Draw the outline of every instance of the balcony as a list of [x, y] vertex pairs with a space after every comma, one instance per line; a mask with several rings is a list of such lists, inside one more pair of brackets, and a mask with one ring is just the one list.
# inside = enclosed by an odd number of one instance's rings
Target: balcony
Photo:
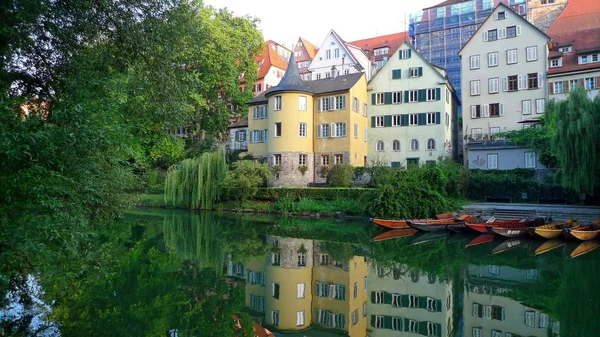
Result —
[[248, 146], [247, 141], [233, 141], [235, 142], [231, 142], [231, 150], [236, 151], [234, 150], [242, 151], [246, 151], [248, 150]]
[[492, 133], [486, 133], [484, 134], [473, 134], [465, 136], [465, 141], [468, 146], [481, 146], [485, 147], [498, 146], [516, 146], [511, 140], [501, 137], [496, 134]]

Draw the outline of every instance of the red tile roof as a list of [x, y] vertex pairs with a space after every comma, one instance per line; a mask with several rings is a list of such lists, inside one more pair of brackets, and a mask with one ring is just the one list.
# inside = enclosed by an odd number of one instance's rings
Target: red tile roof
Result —
[[[585, 51], [589, 51], [600, 50], [600, 27], [592, 29], [553, 35], [552, 38], [552, 43], [553, 47], [550, 53], [550, 59], [562, 56], [562, 66], [555, 68], [549, 68], [548, 73], [549, 75], [582, 70], [595, 69], [600, 69], [600, 63], [591, 63], [580, 65], [578, 63], [578, 53]], [[572, 52], [570, 53], [564, 54], [558, 51], [559, 47], [572, 45]]]
[[407, 31], [398, 33], [386, 35], [370, 38], [349, 42], [349, 44], [356, 46], [360, 48], [367, 53], [370, 58], [374, 55], [374, 49], [385, 47], [389, 47], [389, 51], [387, 55], [381, 55], [384, 56], [392, 55], [407, 38], [408, 36]]
[[592, 29], [600, 26], [600, 0], [569, 0], [565, 9], [550, 28], [547, 32], [550, 35], [554, 35], [578, 31]]
[[307, 40], [301, 37], [299, 37], [300, 42], [301, 41], [311, 60], [313, 59], [318, 51], [318, 49], [315, 45], [311, 43]]
[[272, 45], [277, 43], [273, 41], [269, 40], [266, 44], [265, 54], [261, 56], [257, 57], [255, 61], [258, 63], [263, 61], [262, 65], [259, 67], [259, 71], [257, 79], [261, 79], [265, 77], [268, 73], [271, 67], [274, 66], [280, 69], [285, 70], [287, 69], [287, 63], [278, 53], [273, 50]]

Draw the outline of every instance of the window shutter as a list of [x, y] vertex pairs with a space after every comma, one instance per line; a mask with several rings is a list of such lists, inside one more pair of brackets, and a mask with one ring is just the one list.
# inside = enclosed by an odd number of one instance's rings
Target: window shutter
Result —
[[408, 124], [409, 116], [407, 114], [403, 114], [402, 116], [401, 114], [401, 126], [408, 126]]
[[411, 49], [408, 49], [408, 58], [411, 58]]
[[384, 127], [391, 127], [392, 125], [392, 117], [391, 115], [387, 115], [385, 116], [384, 117]]
[[436, 124], [441, 124], [441, 114], [440, 112], [436, 112]]
[[519, 36], [521, 35], [521, 27], [522, 26], [518, 25], [516, 27], [516, 35]]
[[563, 89], [565, 93], [569, 93], [570, 92], [569, 83], [568, 81], [563, 81]]
[[[375, 303], [376, 301], [376, 293], [375, 291], [371, 291], [371, 303]], [[372, 315], [371, 317], [372, 319], [372, 323], [373, 325], [374, 317], [376, 316]]]
[[422, 89], [418, 90], [418, 102], [422, 102], [426, 101], [426, 89]]
[[333, 123], [330, 123], [329, 126], [329, 137], [338, 137], [337, 132], [335, 125], [337, 124]]
[[372, 128], [376, 127], [376, 118], [377, 117], [373, 116], [371, 118], [371, 126]]
[[385, 92], [384, 97], [384, 104], [392, 104], [392, 93], [390, 92]]
[[523, 85], [522, 86], [524, 90], [527, 89], [528, 89], [528, 75], [523, 75], [522, 77], [523, 81]]
[[595, 79], [595, 87], [596, 89], [600, 88], [600, 76], [597, 76]]
[[423, 75], [423, 67], [418, 67], [418, 75], [419, 77]]
[[494, 13], [494, 20], [498, 20], [498, 13]]
[[329, 97], [329, 111], [336, 110], [336, 97]]
[[502, 28], [498, 30], [498, 38], [501, 39], [507, 38], [506, 37], [506, 28]]
[[389, 304], [393, 303], [392, 302], [392, 294], [387, 292], [384, 292], [384, 303]]
[[[375, 315], [371, 315], [370, 321], [371, 327], [375, 327], [376, 317]], [[373, 297], [373, 295], [371, 299], [372, 303], [374, 303]], [[374, 293], [373, 291], [372, 294]]]
[[487, 42], [488, 40], [488, 33], [489, 32], [485, 31], [483, 33], [483, 41]]
[[548, 89], [549, 95], [553, 95], [554, 93], [554, 85], [553, 83], [549, 83], [549, 85]]
[[483, 110], [483, 117], [487, 118], [488, 116], [489, 118], [489, 105], [486, 104], [482, 106]]
[[407, 90], [408, 91], [404, 91], [404, 102], [407, 103], [409, 102], [409, 91]]
[[508, 91], [508, 79], [507, 77], [503, 77], [502, 82], [503, 80], [503, 91], [506, 92]]
[[441, 90], [440, 88], [436, 88], [436, 99], [438, 102], [441, 98]]
[[523, 86], [523, 75], [518, 75], [518, 90], [522, 90], [524, 89]]
[[504, 116], [504, 106], [501, 102], [499, 105], [499, 116]]
[[542, 73], [538, 73], [538, 88], [543, 88], [544, 86], [544, 74]]
[[371, 96], [372, 105], [376, 105], [376, 94], [374, 93], [372, 93]]
[[425, 113], [419, 113], [418, 116], [418, 125], [426, 125], [427, 114]]
[[508, 12], [505, 12], [504, 16], [505, 14], [505, 18], [506, 20], [509, 16], [509, 13]]
[[401, 69], [394, 69], [392, 72], [392, 78], [395, 79], [401, 79]]
[[476, 106], [474, 105], [472, 106], [470, 106], [470, 108], [471, 118], [474, 119], [476, 118]]

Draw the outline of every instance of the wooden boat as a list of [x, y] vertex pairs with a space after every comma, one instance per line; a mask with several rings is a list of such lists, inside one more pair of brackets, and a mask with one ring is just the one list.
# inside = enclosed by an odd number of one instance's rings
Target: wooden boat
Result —
[[455, 224], [447, 225], [446, 228], [447, 229], [452, 232], [461, 234], [466, 233], [472, 233], [472, 230], [468, 227], [467, 227], [465, 223], [458, 223], [460, 224]]
[[566, 238], [572, 240], [576, 240], [587, 241], [597, 238], [600, 233], [600, 229], [596, 229], [595, 225], [589, 225], [585, 226], [581, 226], [576, 228], [563, 228], [563, 233]]
[[371, 218], [370, 221], [380, 226], [391, 229], [394, 229], [409, 228], [407, 224], [406, 220], [393, 220], [377, 219]]
[[548, 240], [544, 242], [535, 250], [534, 255], [537, 256], [543, 254], [560, 247], [564, 246], [567, 242], [562, 238], [556, 238], [558, 239], [554, 239]]
[[600, 246], [600, 241], [596, 240], [591, 240], [589, 241], [585, 241], [580, 244], [571, 252], [570, 257], [571, 258], [575, 258], [581, 256], [590, 252], [594, 250]]
[[414, 229], [399, 229], [395, 230], [387, 231], [372, 238], [373, 243], [374, 242], [378, 242], [393, 239], [411, 236], [417, 233], [418, 231]]
[[498, 235], [509, 238], [513, 238], [528, 235], [530, 231], [530, 228], [535, 228], [536, 226], [540, 226], [540, 224], [532, 223], [528, 222], [525, 222], [514, 225], [491, 226], [487, 228], [490, 233]]
[[509, 239], [505, 241], [496, 247], [492, 250], [492, 255], [495, 255], [527, 244], [531, 241], [527, 238], [525, 239], [521, 238], [517, 238], [519, 239]]
[[497, 226], [513, 224], [517, 224], [525, 220], [522, 219], [520, 220], [507, 220], [497, 221], [486, 223], [479, 223], [465, 222], [465, 225], [473, 230], [474, 230], [481, 233], [488, 233], [488, 229], [487, 228], [491, 226]]
[[466, 248], [482, 244], [492, 242], [495, 238], [495, 236], [490, 234], [482, 234], [465, 245], [465, 249]]
[[421, 231], [430, 232], [446, 231], [447, 224], [454, 224], [457, 222], [453, 219], [444, 219], [442, 220], [436, 220], [436, 222], [416, 222], [408, 221], [408, 226]]
[[408, 245], [413, 246], [418, 245], [424, 243], [433, 241], [443, 239], [447, 237], [448, 233], [444, 231], [439, 231], [441, 232], [433, 232], [423, 233], [419, 235], [416, 235], [411, 238]]
[[464, 221], [465, 216], [470, 222], [477, 218], [466, 215], [457, 216], [456, 214], [452, 213], [443, 213], [435, 216], [435, 219], [428, 218], [424, 219], [410, 219], [392, 220], [372, 218], [371, 217], [370, 221], [378, 225], [386, 228], [393, 229], [409, 228], [408, 223], [410, 221], [414, 223], [416, 222], [421, 223], [442, 223], [444, 224], [453, 223], [455, 218], [458, 219], [464, 219], [458, 221]]
[[530, 227], [529, 233], [534, 237], [539, 237], [548, 239], [552, 239], [562, 237], [562, 228], [574, 228], [579, 226], [577, 222], [573, 221], [567, 221], [562, 223], [543, 225], [538, 227]]

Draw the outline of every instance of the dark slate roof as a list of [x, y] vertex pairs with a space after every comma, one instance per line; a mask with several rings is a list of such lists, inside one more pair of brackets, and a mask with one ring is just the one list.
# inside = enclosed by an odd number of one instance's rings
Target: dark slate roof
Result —
[[305, 92], [310, 93], [310, 89], [303, 81], [298, 70], [297, 65], [295, 58], [294, 52], [292, 52], [288, 64], [288, 68], [285, 73], [283, 77], [277, 86], [273, 87], [270, 91], [266, 93], [265, 97], [278, 92]]
[[236, 122], [229, 125], [228, 127], [229, 129], [234, 128], [248, 127], [248, 116], [247, 116], [243, 118], [242, 118]]
[[333, 92], [337, 92], [349, 90], [351, 88], [357, 83], [364, 74], [363, 72], [340, 76], [333, 78], [329, 78], [307, 82], [306, 84], [309, 85], [311, 90], [313, 94], [321, 94]]
[[[353, 74], [338, 76], [334, 78], [329, 78], [312, 81], [308, 81], [303, 83], [307, 90], [301, 90], [304, 92], [315, 95], [320, 94], [340, 92], [346, 91], [352, 88], [364, 75], [364, 73], [353, 73]], [[289, 91], [300, 91], [298, 90], [277, 90], [279, 86], [275, 86], [268, 89], [253, 99], [248, 103], [250, 106], [263, 104], [268, 101], [267, 95], [274, 94], [278, 92]]]

